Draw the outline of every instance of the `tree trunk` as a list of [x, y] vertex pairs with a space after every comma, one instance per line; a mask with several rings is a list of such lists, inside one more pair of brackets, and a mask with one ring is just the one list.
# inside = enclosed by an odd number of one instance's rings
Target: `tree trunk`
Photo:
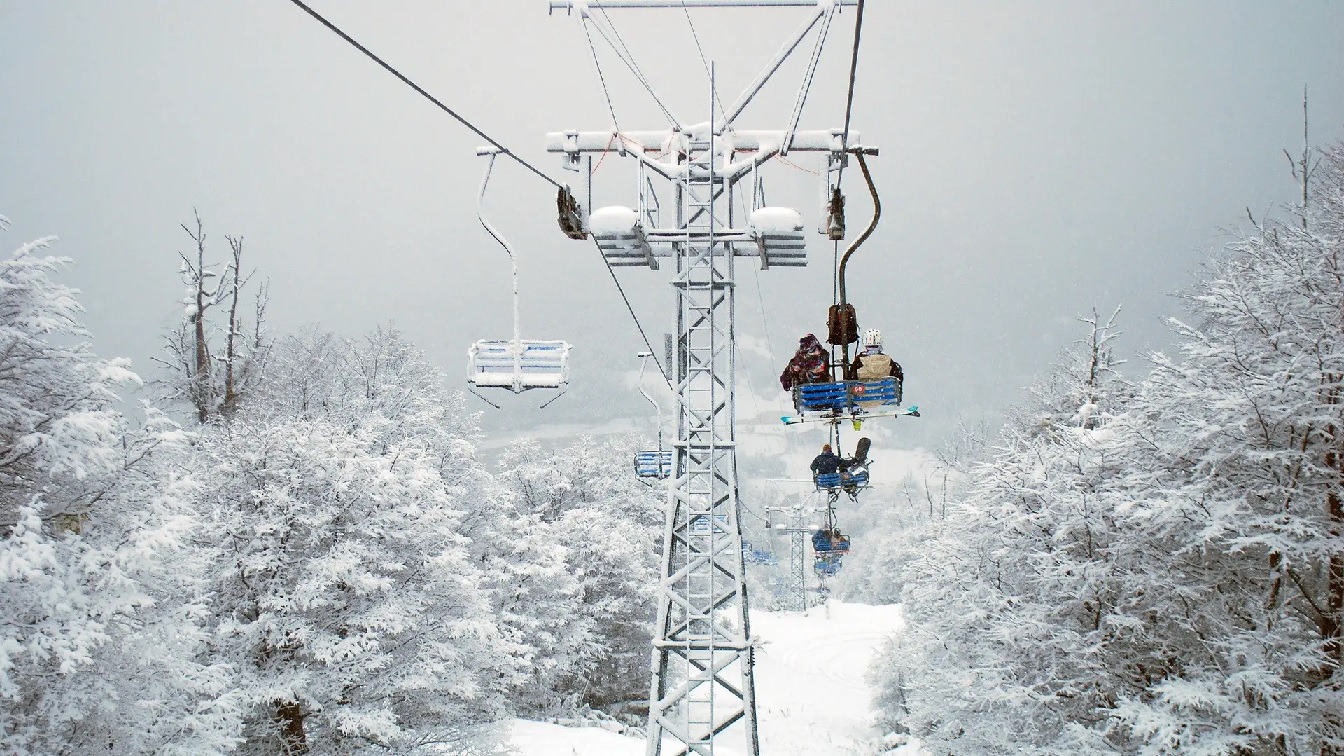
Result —
[[276, 701], [276, 720], [281, 726], [281, 736], [284, 747], [283, 753], [287, 756], [295, 756], [308, 753], [308, 749], [304, 727], [304, 720], [305, 716], [300, 703], [293, 701]]

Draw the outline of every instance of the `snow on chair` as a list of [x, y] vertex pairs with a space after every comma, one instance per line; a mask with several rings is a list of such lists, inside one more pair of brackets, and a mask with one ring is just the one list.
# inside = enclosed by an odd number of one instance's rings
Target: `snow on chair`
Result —
[[571, 345], [563, 341], [523, 341], [481, 340], [474, 343], [469, 350], [469, 381], [478, 388], [507, 388], [516, 393], [535, 388], [562, 389], [568, 384], [568, 355]]
[[593, 211], [589, 218], [589, 231], [609, 264], [613, 266], [645, 266], [657, 270], [658, 265], [645, 234], [637, 212], [631, 208], [620, 206], [609, 206]]
[[[470, 347], [468, 354], [468, 383], [473, 388], [503, 388], [518, 394], [531, 389], [559, 390], [562, 394], [568, 383], [570, 343], [560, 340], [523, 340], [520, 336], [518, 293], [518, 265], [513, 249], [497, 230], [484, 218], [482, 210], [485, 193], [499, 147], [479, 147], [476, 154], [490, 157], [481, 184], [478, 199], [478, 218], [484, 228], [504, 249], [509, 256], [512, 266], [513, 298], [513, 338], [508, 340], [479, 340]], [[546, 406], [559, 397], [558, 393], [541, 406]], [[493, 406], [499, 408], [497, 404], [481, 397]]]
[[806, 266], [806, 247], [804, 238], [802, 217], [796, 209], [782, 207], [761, 207], [751, 212], [748, 232], [756, 241], [763, 269], [779, 266]]

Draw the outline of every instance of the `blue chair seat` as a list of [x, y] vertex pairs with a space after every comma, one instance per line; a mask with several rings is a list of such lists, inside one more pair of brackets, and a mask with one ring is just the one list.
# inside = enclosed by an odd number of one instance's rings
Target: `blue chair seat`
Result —
[[845, 381], [797, 385], [793, 391], [794, 406], [801, 412], [829, 412], [858, 413], [875, 411], [879, 408], [897, 406], [901, 399], [901, 385], [894, 376], [874, 381]]
[[659, 451], [638, 451], [633, 461], [637, 477], [665, 479], [671, 476], [673, 464], [673, 452], [669, 450]]
[[838, 488], [842, 485], [841, 474], [837, 473], [827, 473], [817, 474], [815, 478], [817, 489], [831, 489]]

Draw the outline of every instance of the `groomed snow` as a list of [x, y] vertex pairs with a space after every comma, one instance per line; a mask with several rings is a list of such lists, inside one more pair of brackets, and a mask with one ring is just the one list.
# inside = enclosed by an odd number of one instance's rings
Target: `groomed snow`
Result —
[[[899, 605], [877, 606], [831, 602], [828, 606], [810, 609], [806, 616], [795, 612], [752, 612], [752, 629], [763, 645], [757, 656], [756, 683], [761, 756], [811, 756], [820, 753], [854, 756], [883, 753], [893, 756], [918, 756], [920, 750], [912, 744], [884, 752], [873, 744], [882, 735], [872, 726], [871, 693], [864, 678], [871, 659], [886, 638], [899, 631], [903, 623]], [[596, 727], [575, 728], [521, 720], [513, 721], [511, 744], [517, 756], [644, 756], [644, 740], [616, 734]], [[716, 752], [728, 756], [745, 755], [745, 739], [739, 726], [716, 738]]]

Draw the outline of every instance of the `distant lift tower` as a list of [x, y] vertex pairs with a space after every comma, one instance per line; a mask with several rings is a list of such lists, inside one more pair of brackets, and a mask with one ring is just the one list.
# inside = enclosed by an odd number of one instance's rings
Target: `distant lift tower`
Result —
[[[715, 737], [740, 721], [750, 756], [759, 756], [754, 697], [753, 654], [739, 517], [734, 390], [735, 331], [734, 326], [735, 260], [748, 257], [763, 269], [807, 264], [802, 219], [795, 209], [765, 206], [759, 168], [772, 159], [793, 152], [828, 152], [830, 166], [842, 165], [847, 153], [860, 149], [856, 131], [800, 131], [796, 128], [827, 30], [842, 7], [854, 6], [858, 0], [549, 0], [550, 8], [578, 17], [589, 40], [590, 26], [609, 38], [610, 9], [665, 8], [681, 13], [688, 8], [791, 6], [809, 8], [809, 18], [730, 107], [718, 113], [711, 83], [708, 120], [694, 124], [679, 121], [663, 106], [671, 127], [660, 131], [548, 132], [547, 150], [562, 155], [565, 167], [582, 175], [579, 237], [590, 234], [611, 266], [669, 267], [676, 295], [676, 342], [670, 376], [678, 401], [677, 430], [664, 536], [664, 560], [653, 645], [647, 756], [663, 756], [664, 738], [678, 743], [670, 756], [715, 754]], [[735, 130], [734, 120], [814, 27], [819, 31], [788, 129], [775, 131]], [[637, 206], [591, 207], [593, 155], [633, 159], [637, 164]]]

